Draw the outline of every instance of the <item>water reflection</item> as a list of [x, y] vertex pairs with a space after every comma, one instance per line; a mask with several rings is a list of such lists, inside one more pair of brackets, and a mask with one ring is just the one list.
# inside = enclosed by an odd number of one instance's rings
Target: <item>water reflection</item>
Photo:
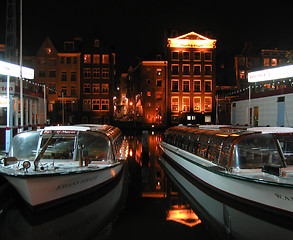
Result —
[[[125, 203], [127, 190], [127, 169], [125, 166], [124, 169], [118, 178], [114, 181], [98, 191], [62, 205], [40, 212], [36, 213], [23, 204], [22, 200], [17, 198], [17, 196], [13, 196], [16, 202], [8, 208], [3, 210], [0, 216], [1, 218], [0, 239], [10, 240], [15, 240], [19, 239], [23, 240], [27, 239], [31, 240], [36, 239], [52, 239], [56, 240], [71, 239], [95, 239], [102, 236], [109, 236], [111, 232], [112, 221], [119, 213]], [[10, 192], [2, 192], [1, 195], [8, 194]], [[11, 189], [6, 190], [11, 191]]]
[[[36, 213], [32, 212], [17, 195], [9, 185], [0, 194], [0, 213], [0, 239], [22, 239], [118, 239], [174, 239], [185, 238], [212, 239], [211, 234], [192, 209], [178, 189], [169, 179], [159, 163], [159, 158], [162, 153], [156, 142], [161, 140], [162, 132], [146, 132], [129, 132], [125, 135], [129, 141], [129, 157], [125, 163], [125, 167], [123, 173], [117, 181], [99, 191], [90, 194], [49, 210]], [[4, 182], [0, 186], [8, 185]]]

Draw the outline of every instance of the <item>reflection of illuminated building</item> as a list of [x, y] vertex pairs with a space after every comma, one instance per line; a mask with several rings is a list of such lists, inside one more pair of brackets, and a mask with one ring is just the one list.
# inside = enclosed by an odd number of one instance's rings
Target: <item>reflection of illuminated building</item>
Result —
[[201, 221], [195, 213], [191, 209], [185, 208], [186, 206], [181, 208], [175, 209], [170, 209], [168, 212], [167, 218], [165, 219], [173, 221], [192, 227], [201, 223]]
[[167, 61], [142, 61], [130, 72], [130, 77], [134, 85], [134, 91], [131, 103], [134, 105], [129, 106], [133, 108], [136, 121], [137, 120], [141, 120], [144, 124], [148, 125], [152, 125], [154, 124], [159, 125], [166, 122], [166, 85]]
[[211, 122], [214, 103], [215, 101], [215, 88], [216, 84], [215, 79], [215, 58], [216, 40], [208, 38], [194, 32], [191, 32], [184, 35], [173, 38], [168, 38], [168, 50], [169, 72], [168, 92], [170, 96], [168, 100], [170, 108], [171, 123], [198, 123]]
[[167, 198], [169, 203], [166, 220], [178, 222], [178, 223], [192, 227], [201, 223], [201, 221], [199, 218], [190, 207], [190, 206], [183, 201], [182, 198], [181, 194], [175, 190], [173, 184], [168, 184], [167, 191]]

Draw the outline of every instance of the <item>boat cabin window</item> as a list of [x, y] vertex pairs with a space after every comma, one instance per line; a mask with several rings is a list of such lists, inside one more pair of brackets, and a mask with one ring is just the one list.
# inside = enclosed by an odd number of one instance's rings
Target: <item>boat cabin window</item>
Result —
[[13, 138], [11, 145], [10, 152], [9, 156], [14, 157], [15, 157], [19, 160], [34, 160], [36, 154], [40, 133], [40, 131], [33, 131], [29, 132], [25, 132], [17, 135]]
[[92, 161], [104, 161], [113, 160], [113, 156], [111, 144], [109, 139], [104, 135], [100, 133], [94, 132], [80, 132], [78, 145], [82, 146], [82, 149], [83, 157], [87, 157]]
[[276, 137], [280, 144], [280, 146], [282, 149], [287, 165], [293, 165], [293, 135], [291, 134], [276, 134]]
[[232, 167], [240, 169], [244, 169], [261, 168], [264, 166], [279, 167], [283, 166], [282, 160], [278, 151], [276, 144], [272, 135], [270, 134], [254, 134], [241, 137], [238, 143], [234, 146], [233, 159]]
[[[43, 154], [41, 158], [42, 159], [66, 159], [71, 160], [73, 159], [75, 142], [75, 135], [66, 135], [56, 134], [49, 143], [49, 144], [46, 150]], [[44, 134], [42, 137], [41, 145], [40, 146], [40, 150], [44, 147], [48, 140], [51, 135], [52, 134]]]

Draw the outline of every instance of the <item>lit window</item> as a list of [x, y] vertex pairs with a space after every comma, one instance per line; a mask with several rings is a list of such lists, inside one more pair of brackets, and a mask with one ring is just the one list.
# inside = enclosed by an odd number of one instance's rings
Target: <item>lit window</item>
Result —
[[156, 92], [156, 100], [162, 100], [162, 92]]
[[245, 79], [245, 71], [240, 71], [240, 79]]
[[270, 66], [270, 59], [268, 58], [264, 58], [264, 66]]
[[46, 48], [46, 52], [47, 54], [51, 54], [52, 53], [52, 49], [50, 48]]
[[190, 98], [188, 97], [183, 97], [182, 102], [183, 108], [182, 106], [182, 111], [185, 112], [189, 112], [190, 110]]
[[271, 61], [271, 66], [277, 66], [277, 62], [278, 62], [276, 58], [272, 58]]
[[102, 55], [102, 63], [105, 64], [109, 64], [109, 55]]
[[91, 55], [89, 54], [84, 54], [84, 63], [91, 63]]
[[171, 100], [171, 111], [174, 112], [178, 112], [179, 110], [179, 97], [172, 97]]
[[162, 75], [162, 69], [157, 69], [157, 75], [160, 76]]
[[147, 91], [147, 96], [150, 97], [151, 96], [151, 92], [149, 91]]
[[95, 64], [99, 64], [100, 62], [100, 55], [98, 54], [94, 54], [93, 57], [93, 63]]
[[211, 112], [212, 110], [212, 98], [210, 97], [205, 97], [204, 100], [204, 106], [205, 112]]
[[194, 108], [194, 112], [200, 112], [201, 110], [201, 97], [194, 97], [193, 108]]

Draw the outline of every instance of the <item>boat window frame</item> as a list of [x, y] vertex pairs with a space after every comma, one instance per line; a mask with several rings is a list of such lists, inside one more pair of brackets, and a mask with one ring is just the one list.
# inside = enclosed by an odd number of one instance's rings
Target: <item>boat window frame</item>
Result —
[[[282, 164], [279, 168], [287, 166], [286, 165], [284, 157], [282, 153], [282, 149], [280, 149], [280, 145], [277, 143], [277, 139], [275, 137], [273, 133], [269, 133], [253, 132], [246, 132], [246, 134], [241, 135], [234, 140], [232, 144], [230, 149], [230, 153], [229, 160], [227, 168], [230, 172], [231, 171], [234, 169], [233, 162], [234, 164], [234, 152], [235, 148], [241, 140], [242, 142], [243, 138], [245, 138], [250, 136], [260, 134], [260, 135], [265, 134], [267, 134], [271, 136], [276, 148], [278, 154], [280, 158]], [[271, 166], [269, 165], [265, 165], [265, 164], [261, 167]], [[249, 168], [238, 168], [241, 169], [251, 169]]]
[[[103, 135], [104, 137], [110, 144], [109, 144], [111, 148], [111, 152], [107, 154], [111, 155], [109, 156], [111, 157], [107, 157], [107, 162], [115, 163], [117, 160], [115, 156], [116, 155], [115, 153], [115, 149], [113, 143], [113, 142], [110, 135], [106, 134], [102, 131], [96, 131], [88, 130], [80, 133], [91, 133]], [[79, 143], [80, 138], [78, 138], [78, 146], [80, 145], [80, 141]]]

